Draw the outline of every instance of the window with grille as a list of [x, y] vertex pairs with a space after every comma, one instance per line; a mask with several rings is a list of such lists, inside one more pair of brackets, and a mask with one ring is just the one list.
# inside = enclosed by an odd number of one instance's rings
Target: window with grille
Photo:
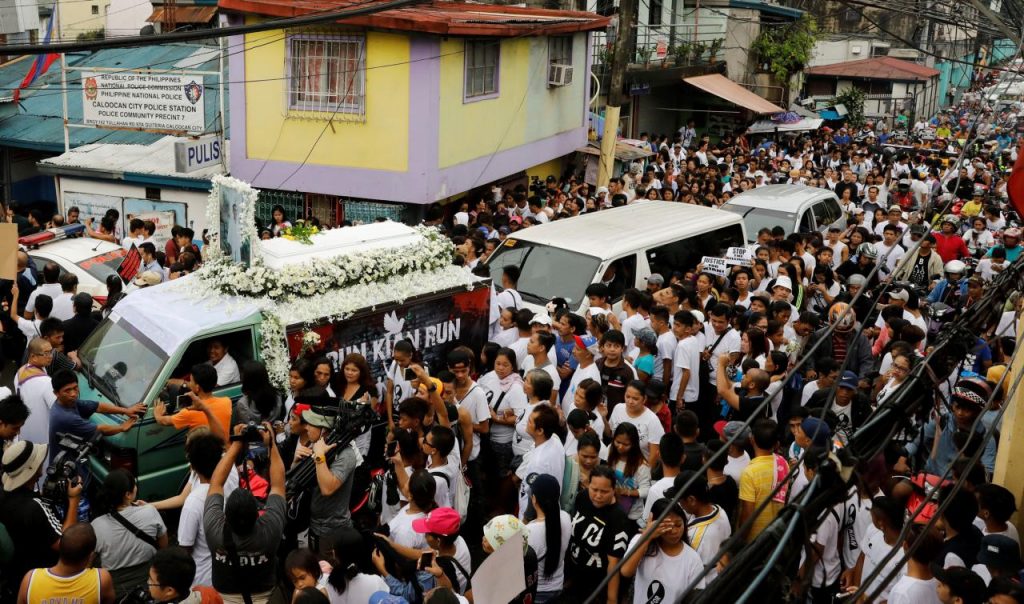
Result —
[[465, 45], [465, 65], [464, 96], [466, 100], [472, 100], [497, 96], [498, 88], [500, 40], [492, 40], [472, 41], [466, 40]]
[[549, 62], [552, 64], [572, 65], [573, 61], [572, 52], [573, 37], [569, 36], [558, 36], [549, 38]]
[[648, 25], [653, 26], [660, 26], [662, 22], [663, 3], [662, 0], [650, 0], [648, 20]]
[[365, 112], [365, 38], [361, 36], [325, 36], [295, 35], [288, 38], [289, 94], [289, 110], [324, 114], [328, 117], [363, 116]]

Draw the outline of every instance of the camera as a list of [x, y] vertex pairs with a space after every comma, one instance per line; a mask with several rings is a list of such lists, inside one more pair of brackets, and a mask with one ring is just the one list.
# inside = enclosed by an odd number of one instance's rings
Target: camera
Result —
[[256, 423], [257, 422], [250, 421], [245, 427], [239, 435], [230, 435], [230, 441], [233, 442], [256, 443], [261, 443], [263, 438], [261, 433], [265, 431], [265, 427]]
[[529, 186], [529, 189], [532, 195], [540, 195], [545, 192], [546, 186], [539, 176], [532, 176]]
[[61, 503], [67, 500], [69, 487], [79, 479], [79, 469], [85, 462], [96, 443], [102, 436], [98, 431], [93, 438], [88, 440], [68, 433], [61, 434], [59, 445], [62, 450], [53, 460], [51, 464], [47, 469], [41, 492], [43, 498], [52, 502]]

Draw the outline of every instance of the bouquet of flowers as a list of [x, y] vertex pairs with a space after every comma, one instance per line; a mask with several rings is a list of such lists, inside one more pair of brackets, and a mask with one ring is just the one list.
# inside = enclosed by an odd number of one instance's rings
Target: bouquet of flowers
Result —
[[315, 226], [307, 226], [304, 221], [297, 221], [294, 225], [284, 230], [282, 236], [286, 239], [299, 242], [308, 245], [312, 245], [311, 236], [319, 233], [319, 229]]
[[305, 353], [316, 349], [319, 345], [321, 341], [321, 337], [316, 331], [308, 331], [303, 335], [302, 344], [302, 352]]

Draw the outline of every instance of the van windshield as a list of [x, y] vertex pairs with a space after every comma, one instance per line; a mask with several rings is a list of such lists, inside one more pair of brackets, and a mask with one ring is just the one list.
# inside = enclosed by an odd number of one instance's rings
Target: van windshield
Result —
[[772, 229], [776, 226], [782, 227], [787, 234], [792, 233], [796, 222], [796, 214], [787, 212], [729, 204], [724, 204], [719, 208], [743, 216], [748, 240], [752, 242], [756, 240], [757, 234], [762, 228]]
[[564, 297], [571, 305], [578, 304], [582, 299], [586, 288], [592, 281], [601, 262], [598, 258], [551, 246], [512, 239], [507, 239], [494, 253], [488, 261], [492, 280], [500, 291], [502, 268], [508, 265], [518, 266], [521, 271], [517, 291], [528, 301], [542, 305], [554, 297]]
[[113, 403], [128, 406], [141, 402], [166, 362], [168, 357], [153, 343], [123, 319], [115, 320], [108, 318], [103, 321], [80, 347], [79, 354], [83, 369], [91, 385], [102, 393]]

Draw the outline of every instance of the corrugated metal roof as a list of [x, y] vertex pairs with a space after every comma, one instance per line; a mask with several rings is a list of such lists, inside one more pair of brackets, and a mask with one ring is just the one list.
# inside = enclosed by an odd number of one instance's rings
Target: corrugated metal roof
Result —
[[[210, 22], [216, 16], [217, 6], [200, 7], [176, 6], [173, 12], [173, 16], [176, 23], [194, 23], [205, 24]], [[148, 22], [164, 22], [168, 20], [167, 9], [162, 7], [154, 8], [153, 13], [145, 20]]]
[[[23, 57], [0, 66], [0, 145], [33, 150], [63, 152], [63, 113], [59, 63], [53, 63], [48, 72], [22, 93], [21, 101], [16, 107], [11, 101], [13, 92], [24, 77], [31, 63], [31, 57]], [[194, 56], [211, 47], [198, 44], [164, 44], [126, 49], [106, 49], [90, 53], [67, 54], [68, 67], [96, 67], [128, 70], [150, 68], [157, 70], [170, 69], [183, 60]], [[69, 128], [71, 148], [93, 143], [149, 144], [162, 138], [164, 134], [91, 128]], [[69, 70], [67, 75], [68, 89], [68, 113], [71, 123], [82, 123], [82, 101], [80, 71]], [[211, 131], [218, 126], [219, 94], [217, 76], [204, 76], [208, 87], [204, 97], [207, 126]], [[209, 60], [195, 66], [195, 70], [216, 71], [218, 67], [217, 53], [212, 52]], [[224, 124], [230, 124], [229, 117], [225, 115]]]
[[[150, 144], [112, 144], [102, 143], [85, 145], [61, 155], [41, 160], [39, 165], [50, 167], [58, 171], [62, 168], [76, 168], [104, 172], [142, 174], [199, 180], [208, 180], [214, 175], [224, 173], [221, 164], [200, 169], [190, 173], [177, 172], [175, 168], [175, 143], [183, 139], [173, 136], [165, 136]], [[227, 142], [224, 143], [225, 164], [228, 158]]]
[[[471, 2], [451, 2], [439, 0], [427, 0], [420, 3], [361, 16], [340, 19], [338, 23], [391, 30], [408, 31], [445, 35], [510, 37], [526, 35], [551, 35], [604, 29], [611, 19], [589, 12], [554, 10], [520, 6], [496, 5]], [[276, 17], [293, 17], [371, 5], [382, 0], [220, 0], [219, 5], [222, 11], [227, 10]]]
[[885, 56], [811, 67], [804, 71], [808, 75], [842, 77], [862, 79], [870, 79], [904, 81], [924, 81], [941, 74], [938, 70], [892, 57]]

